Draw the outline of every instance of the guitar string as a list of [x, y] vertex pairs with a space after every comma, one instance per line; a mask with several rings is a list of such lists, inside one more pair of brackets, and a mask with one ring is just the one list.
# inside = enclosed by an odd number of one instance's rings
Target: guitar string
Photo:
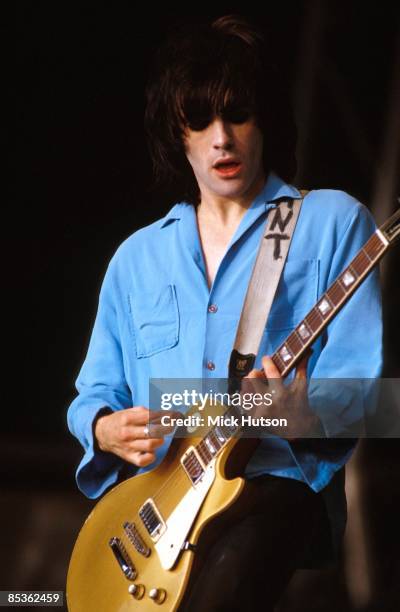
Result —
[[[153, 500], [160, 499], [161, 493], [174, 477], [177, 476], [175, 479], [176, 483], [183, 478], [188, 481], [187, 482], [190, 487], [190, 479], [181, 464], [180, 464], [172, 473], [159, 489], [156, 492], [152, 498]], [[197, 449], [198, 446], [212, 430], [211, 430], [202, 438], [196, 438], [200, 441], [196, 444], [192, 445]], [[222, 450], [222, 449], [226, 443], [224, 443], [219, 450]], [[213, 458], [217, 457], [219, 451], [218, 451]], [[228, 440], [225, 441], [228, 442]]]
[[[159, 489], [158, 488], [152, 497], [154, 501], [158, 500], [160, 505], [162, 502], [162, 498], [161, 500], [163, 490], [169, 485], [172, 484], [176, 485], [183, 477], [188, 478], [185, 474], [181, 465], [179, 465], [171, 474]], [[170, 482], [174, 480], [174, 483]], [[190, 484], [188, 479], [188, 485]]]

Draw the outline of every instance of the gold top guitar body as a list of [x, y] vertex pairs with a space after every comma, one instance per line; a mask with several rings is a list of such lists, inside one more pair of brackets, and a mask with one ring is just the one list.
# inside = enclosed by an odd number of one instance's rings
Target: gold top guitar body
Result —
[[[86, 520], [77, 540], [70, 563], [67, 582], [67, 599], [70, 612], [126, 612], [134, 610], [146, 611], [161, 609], [167, 612], [175, 610], [189, 591], [190, 583], [201, 566], [204, 555], [220, 526], [216, 517], [224, 512], [224, 525], [235, 512], [235, 502], [240, 496], [242, 512], [246, 497], [244, 489], [251, 495], [251, 484], [240, 477], [231, 477], [243, 470], [258, 441], [230, 438], [221, 448], [217, 456], [212, 459], [198, 446], [200, 437], [174, 438], [164, 461], [155, 469], [124, 481], [103, 497]], [[217, 409], [215, 405], [201, 412], [207, 420], [207, 413], [215, 417]], [[200, 534], [204, 535], [199, 546]], [[220, 415], [225, 411], [220, 406]]]

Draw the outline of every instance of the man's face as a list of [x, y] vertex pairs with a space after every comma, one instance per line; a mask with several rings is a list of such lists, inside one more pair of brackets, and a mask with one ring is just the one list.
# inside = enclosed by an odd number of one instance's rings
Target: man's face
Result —
[[257, 189], [261, 189], [265, 178], [262, 161], [263, 143], [263, 135], [252, 117], [240, 123], [230, 122], [216, 115], [209, 124], [203, 129], [194, 130], [186, 127], [184, 134], [184, 142], [186, 155], [196, 177], [202, 197], [242, 198], [253, 193]]

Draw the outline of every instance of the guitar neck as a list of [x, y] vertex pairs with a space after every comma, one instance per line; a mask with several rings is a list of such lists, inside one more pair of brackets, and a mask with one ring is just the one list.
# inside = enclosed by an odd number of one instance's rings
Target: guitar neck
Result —
[[365, 244], [351, 262], [321, 297], [315, 305], [274, 353], [271, 358], [284, 378], [296, 365], [303, 356], [308, 348], [313, 344], [371, 271], [375, 267], [391, 245], [379, 228]]

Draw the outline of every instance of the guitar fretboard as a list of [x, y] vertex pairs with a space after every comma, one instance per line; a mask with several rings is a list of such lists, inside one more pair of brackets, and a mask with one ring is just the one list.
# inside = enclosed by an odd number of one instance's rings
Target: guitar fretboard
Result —
[[381, 258], [388, 248], [388, 243], [376, 231], [350, 263], [322, 296], [301, 322], [273, 354], [272, 359], [283, 377], [289, 373], [302, 357], [307, 349], [319, 336]]

